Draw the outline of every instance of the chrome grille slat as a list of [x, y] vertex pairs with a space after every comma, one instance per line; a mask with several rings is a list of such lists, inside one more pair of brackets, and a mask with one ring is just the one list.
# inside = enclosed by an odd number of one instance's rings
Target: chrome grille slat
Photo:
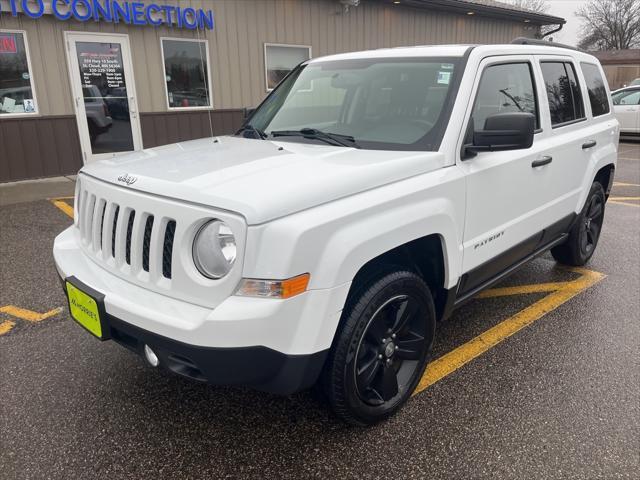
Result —
[[151, 281], [158, 281], [162, 276], [162, 257], [164, 249], [164, 244], [163, 246], [166, 225], [169, 219], [155, 217], [153, 227], [151, 231], [151, 237], [149, 251], [149, 273]]
[[132, 234], [130, 244], [130, 250], [131, 252], [130, 257], [132, 272], [138, 274], [142, 268], [142, 254], [144, 234], [144, 227], [146, 220], [148, 214], [138, 211], [135, 216], [135, 220], [133, 224]]
[[95, 204], [94, 211], [92, 215], [93, 218], [92, 223], [91, 248], [96, 252], [101, 249], [101, 226], [103, 218], [103, 209], [105, 205], [105, 201], [102, 199], [96, 199]]
[[116, 265], [120, 267], [125, 264], [126, 246], [126, 234], [129, 217], [131, 210], [129, 207], [120, 207], [116, 222], [114, 223], [115, 227], [115, 231], [114, 244], [115, 242], [114, 256]]
[[102, 230], [102, 259], [106, 261], [112, 258], [112, 238], [113, 230], [112, 228], [116, 205], [112, 203], [107, 201], [106, 204]]

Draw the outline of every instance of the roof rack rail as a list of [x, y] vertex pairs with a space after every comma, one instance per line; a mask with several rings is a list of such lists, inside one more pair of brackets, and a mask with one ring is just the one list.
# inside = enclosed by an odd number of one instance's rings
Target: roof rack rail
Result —
[[568, 49], [576, 51], [582, 51], [575, 47], [569, 45], [542, 40], [523, 37], [519, 37], [511, 41], [511, 44], [530, 45], [535, 45], [562, 48]]

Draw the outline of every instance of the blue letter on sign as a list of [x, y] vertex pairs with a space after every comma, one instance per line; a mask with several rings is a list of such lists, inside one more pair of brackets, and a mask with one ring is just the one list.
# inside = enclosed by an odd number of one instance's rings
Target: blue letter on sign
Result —
[[156, 13], [157, 14], [160, 10], [160, 6], [156, 4], [151, 4], [146, 7], [145, 12], [145, 13], [148, 23], [154, 26], [158, 26], [162, 24], [162, 20], [160, 19], [155, 19], [154, 21], [154, 13]]
[[104, 2], [104, 6], [99, 0], [93, 0], [93, 16], [95, 21], [98, 22], [101, 18], [111, 23], [112, 19], [111, 8], [111, 4], [108, 0]]
[[214, 30], [214, 19], [213, 12], [210, 10], [205, 12], [204, 10], [200, 9], [198, 12], [199, 20], [199, 24], [200, 28], [206, 28], [210, 30]]
[[[90, 6], [87, 0], [73, 0], [72, 7], [73, 14], [75, 18], [81, 21], [86, 21], [93, 16], [92, 14]], [[78, 8], [78, 4], [81, 4], [85, 8], [86, 12], [84, 16]]]
[[28, 0], [22, 0], [22, 8], [25, 14], [31, 18], [35, 19], [40, 17], [43, 15], [44, 11], [44, 5], [43, 0], [38, 0], [36, 1], [38, 8], [39, 9], [35, 12], [30, 11], [29, 6]]
[[68, 8], [69, 0], [54, 0], [52, 3], [52, 8], [54, 16], [60, 20], [67, 20], [71, 17], [71, 13], [69, 10], [66, 14], [62, 14], [58, 9], [58, 3], [64, 3]]
[[130, 5], [130, 10], [132, 14], [133, 20], [133, 25], [146, 25], [146, 21], [145, 21], [143, 9], [144, 7], [144, 3], [138, 2], [131, 2]]

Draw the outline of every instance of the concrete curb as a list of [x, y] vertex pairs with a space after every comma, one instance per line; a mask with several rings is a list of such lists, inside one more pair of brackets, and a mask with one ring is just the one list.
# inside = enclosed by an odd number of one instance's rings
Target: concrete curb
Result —
[[58, 197], [73, 196], [75, 188], [75, 183], [76, 175], [71, 176], [59, 177], [54, 177], [42, 179], [5, 183], [0, 183], [0, 206], [2, 206], [35, 201]]

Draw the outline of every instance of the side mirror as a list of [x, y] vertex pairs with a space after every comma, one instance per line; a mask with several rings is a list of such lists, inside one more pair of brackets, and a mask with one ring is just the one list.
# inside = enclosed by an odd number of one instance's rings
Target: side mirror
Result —
[[532, 113], [518, 112], [513, 113], [499, 113], [488, 116], [485, 121], [484, 130], [473, 131], [473, 144], [465, 146], [465, 150], [473, 156], [475, 153], [485, 151], [500, 151], [522, 149], [530, 148], [533, 142], [535, 126], [535, 117]]

